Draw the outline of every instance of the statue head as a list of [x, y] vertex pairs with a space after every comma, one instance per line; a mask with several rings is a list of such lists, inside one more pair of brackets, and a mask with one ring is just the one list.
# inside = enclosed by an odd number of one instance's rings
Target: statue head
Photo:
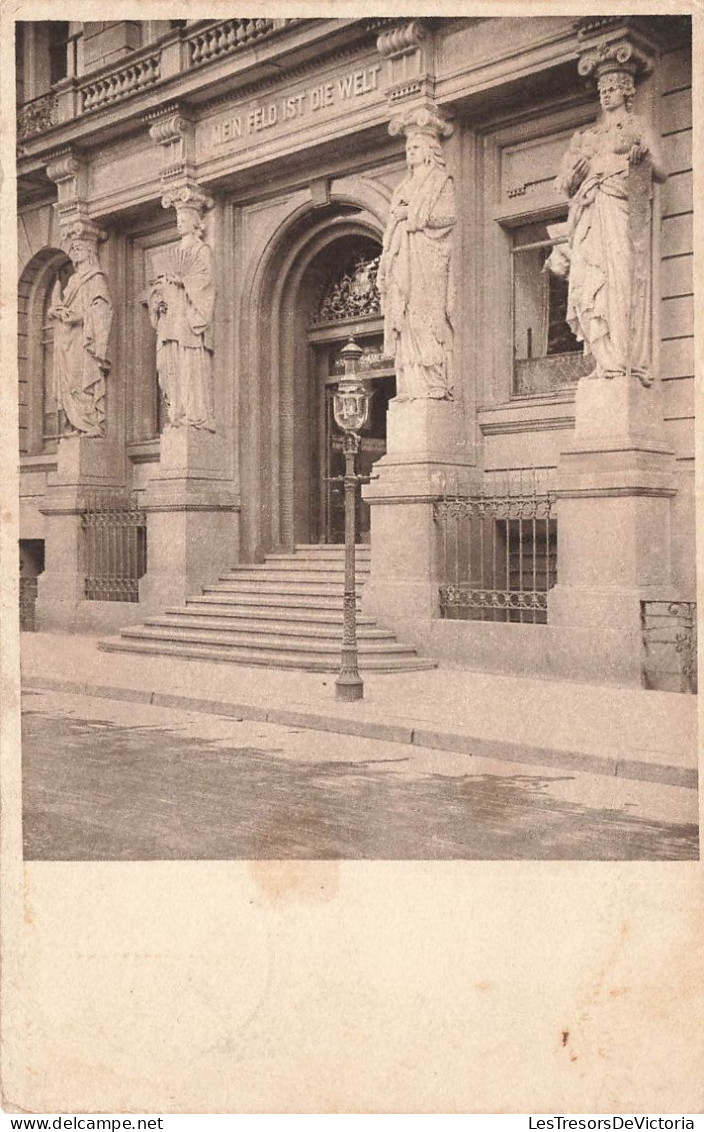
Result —
[[403, 134], [406, 138], [406, 156], [408, 165], [412, 169], [420, 165], [434, 165], [444, 167], [441, 139], [450, 136], [453, 131], [453, 125], [431, 104], [409, 109], [402, 117], [392, 119], [388, 129], [392, 136]]
[[597, 79], [597, 83], [600, 101], [603, 109], [609, 111], [617, 108], [624, 104], [627, 110], [631, 110], [635, 92], [635, 82], [632, 72], [623, 68], [613, 68], [603, 69]]
[[435, 165], [444, 169], [445, 164], [440, 141], [434, 132], [420, 128], [406, 130], [406, 158], [408, 166], [412, 169], [419, 165]]
[[68, 255], [75, 267], [79, 267], [83, 264], [92, 264], [97, 262], [98, 257], [96, 243], [84, 238], [74, 238], [71, 242], [68, 251]]
[[200, 209], [194, 205], [184, 204], [176, 204], [176, 224], [177, 230], [181, 236], [193, 234], [199, 237], [203, 236], [205, 226]]
[[85, 218], [75, 218], [68, 223], [62, 226], [62, 246], [68, 255], [76, 269], [85, 266], [91, 266], [99, 262], [98, 251], [98, 242], [107, 239], [107, 234], [99, 229], [89, 220]]

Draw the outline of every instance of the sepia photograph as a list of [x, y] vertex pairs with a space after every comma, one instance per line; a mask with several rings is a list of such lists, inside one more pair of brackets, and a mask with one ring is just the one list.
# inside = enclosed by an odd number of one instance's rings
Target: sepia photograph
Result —
[[1, 484], [2, 1105], [6, 1113], [160, 1114], [527, 1113], [561, 1121], [559, 1114], [704, 1112], [702, 1025], [704, 908], [699, 836], [696, 529], [702, 441], [694, 425], [703, 340], [693, 294], [701, 279], [702, 13], [686, 0], [625, 4], [479, 2], [453, 6], [254, 2], [239, 18], [224, 0], [0, 1], [0, 146]]
[[24, 851], [27, 860], [446, 859], [697, 860], [696, 634], [693, 352], [691, 17], [663, 16], [192, 19], [16, 22], [20, 626], [22, 631]]

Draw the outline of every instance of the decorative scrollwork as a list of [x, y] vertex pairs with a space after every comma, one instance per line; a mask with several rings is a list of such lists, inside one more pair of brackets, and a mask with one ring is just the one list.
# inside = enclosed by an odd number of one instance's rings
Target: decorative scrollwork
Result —
[[54, 92], [50, 92], [25, 104], [19, 108], [17, 115], [17, 141], [21, 143], [31, 137], [41, 133], [57, 123], [57, 98]]
[[380, 256], [370, 259], [359, 257], [352, 268], [348, 264], [342, 274], [337, 276], [329, 283], [319, 301], [311, 320], [315, 324], [332, 321], [342, 321], [381, 314], [381, 301], [377, 280]]

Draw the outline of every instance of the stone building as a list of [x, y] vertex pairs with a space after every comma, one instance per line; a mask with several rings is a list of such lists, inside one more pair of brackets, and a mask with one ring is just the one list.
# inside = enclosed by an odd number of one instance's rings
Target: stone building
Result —
[[358, 466], [365, 477], [359, 524], [363, 665], [390, 668], [433, 660], [499, 670], [635, 683], [665, 679], [648, 618], [674, 640], [694, 601], [691, 51], [689, 17], [256, 19], [17, 23], [21, 556], [27, 625], [104, 633], [118, 647], [327, 667], [339, 617], [342, 439], [332, 408], [346, 343], [372, 397]]

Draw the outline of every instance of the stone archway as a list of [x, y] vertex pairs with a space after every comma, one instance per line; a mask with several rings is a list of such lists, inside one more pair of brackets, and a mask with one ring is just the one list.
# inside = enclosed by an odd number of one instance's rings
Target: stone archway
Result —
[[20, 450], [21, 455], [36, 455], [43, 451], [44, 365], [43, 320], [48, 291], [54, 284], [61, 270], [71, 268], [70, 260], [64, 251], [55, 247], [46, 247], [38, 251], [25, 266], [18, 281], [18, 395]]
[[383, 229], [383, 217], [348, 202], [331, 202], [324, 207], [305, 207], [277, 234], [248, 293], [245, 319], [249, 326], [249, 372], [252, 382], [241, 404], [242, 436], [247, 438], [240, 448], [243, 497], [251, 504], [242, 510], [243, 557], [256, 559], [273, 550], [292, 550], [294, 545], [318, 537], [310, 516], [311, 498], [314, 493], [315, 457], [310, 445], [311, 423], [317, 411], [311, 386], [307, 331], [314, 304], [332, 263], [357, 240], [373, 241], [380, 248]]

